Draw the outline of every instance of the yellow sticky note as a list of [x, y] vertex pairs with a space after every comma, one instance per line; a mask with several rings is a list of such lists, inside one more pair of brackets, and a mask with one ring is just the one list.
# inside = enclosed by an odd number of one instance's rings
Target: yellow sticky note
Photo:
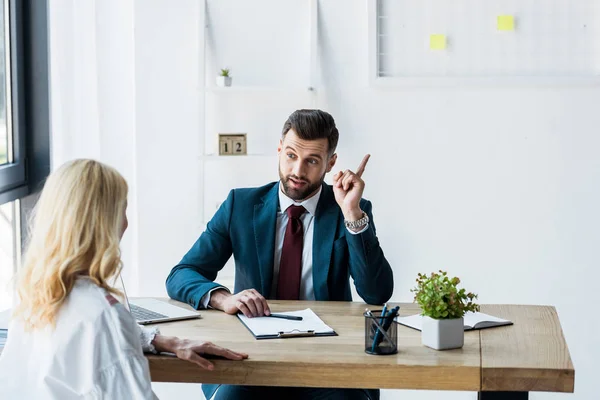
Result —
[[497, 29], [500, 31], [513, 31], [514, 29], [514, 17], [511, 15], [501, 15], [497, 17]]
[[439, 34], [434, 34], [430, 35], [430, 49], [433, 50], [442, 50], [446, 49], [447, 44], [446, 37], [445, 35]]

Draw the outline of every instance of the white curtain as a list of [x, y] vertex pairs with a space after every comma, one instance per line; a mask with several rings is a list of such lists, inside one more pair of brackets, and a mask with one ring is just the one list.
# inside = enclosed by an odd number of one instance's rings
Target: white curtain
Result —
[[128, 213], [130, 224], [122, 242], [125, 282], [130, 295], [166, 295], [164, 279], [199, 235], [202, 173], [198, 158], [202, 146], [204, 97], [199, 81], [203, 76], [204, 2], [195, 0], [49, 0], [52, 158], [54, 168], [72, 158], [91, 157], [111, 165], [121, 172], [129, 184]]
[[135, 144], [134, 27], [134, 2], [119, 0], [49, 0], [50, 89], [52, 161], [53, 169], [74, 158], [93, 158], [111, 165], [119, 170], [130, 186], [128, 213], [130, 226], [122, 242], [123, 261], [125, 265], [124, 278], [131, 292], [137, 293], [137, 198], [135, 164]]

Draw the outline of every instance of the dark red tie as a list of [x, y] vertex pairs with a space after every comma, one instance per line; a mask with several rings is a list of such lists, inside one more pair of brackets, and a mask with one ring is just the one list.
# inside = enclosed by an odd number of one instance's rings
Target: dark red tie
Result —
[[303, 226], [300, 217], [306, 210], [303, 206], [296, 206], [292, 205], [287, 210], [288, 218], [288, 222], [285, 233], [280, 262], [277, 292], [277, 299], [284, 300], [299, 300], [302, 263], [303, 237]]

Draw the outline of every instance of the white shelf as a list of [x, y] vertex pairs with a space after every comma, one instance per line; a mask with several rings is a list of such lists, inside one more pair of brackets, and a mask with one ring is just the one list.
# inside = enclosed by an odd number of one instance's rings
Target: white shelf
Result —
[[371, 81], [372, 87], [380, 89], [395, 89], [405, 87], [441, 87], [490, 86], [499, 86], [503, 87], [512, 86], [526, 87], [561, 86], [582, 86], [587, 87], [600, 85], [600, 76], [491, 76], [467, 77], [447, 76], [445, 77], [382, 77], [376, 78]]
[[235, 155], [221, 155], [212, 153], [210, 154], [201, 155], [197, 158], [200, 160], [227, 160], [243, 158], [271, 158], [277, 155], [276, 153], [270, 154], [257, 154]]
[[280, 87], [258, 86], [233, 86], [227, 87], [208, 86], [204, 89], [208, 93], [214, 93], [218, 94], [225, 93], [253, 93], [257, 92], [272, 93], [312, 93], [316, 92], [316, 89], [312, 87]]

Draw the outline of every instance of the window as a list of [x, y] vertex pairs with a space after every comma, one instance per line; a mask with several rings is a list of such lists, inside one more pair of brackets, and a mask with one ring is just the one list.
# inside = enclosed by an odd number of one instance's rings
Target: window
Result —
[[12, 154], [12, 133], [10, 129], [10, 121], [8, 117], [10, 113], [6, 111], [9, 107], [10, 91], [10, 86], [7, 78], [10, 76], [8, 63], [10, 59], [8, 52], [10, 47], [6, 40], [11, 36], [6, 32], [9, 27], [9, 23], [5, 17], [7, 15], [6, 11], [7, 1], [3, 1], [0, 5], [0, 166], [9, 163], [13, 163]]
[[20, 241], [20, 223], [19, 200], [0, 205], [0, 264], [3, 268], [0, 268], [0, 311], [11, 307], [13, 302], [14, 284], [13, 278], [16, 268], [20, 261]]
[[21, 260], [21, 237], [27, 234], [21, 231], [21, 222], [35, 204], [36, 192], [50, 171], [48, 83], [48, 42], [47, 3], [36, 0], [0, 0], [0, 310], [11, 307], [14, 299], [14, 276]]
[[25, 168], [25, 157], [26, 151], [24, 137], [25, 133], [20, 124], [24, 114], [24, 98], [19, 91], [23, 91], [23, 42], [24, 36], [18, 28], [21, 21], [23, 3], [12, 0], [0, 0], [0, 204], [27, 194]]
[[[10, 59], [10, 37], [9, 4], [7, 0], [0, 0], [0, 169], [0, 189], [12, 187], [25, 177], [19, 173], [15, 174], [13, 133], [11, 127]], [[0, 311], [11, 307], [14, 293], [13, 286], [13, 277], [16, 270], [17, 260], [17, 252], [20, 256], [20, 239], [18, 233], [20, 214], [18, 214], [18, 201], [15, 201], [0, 205]]]

